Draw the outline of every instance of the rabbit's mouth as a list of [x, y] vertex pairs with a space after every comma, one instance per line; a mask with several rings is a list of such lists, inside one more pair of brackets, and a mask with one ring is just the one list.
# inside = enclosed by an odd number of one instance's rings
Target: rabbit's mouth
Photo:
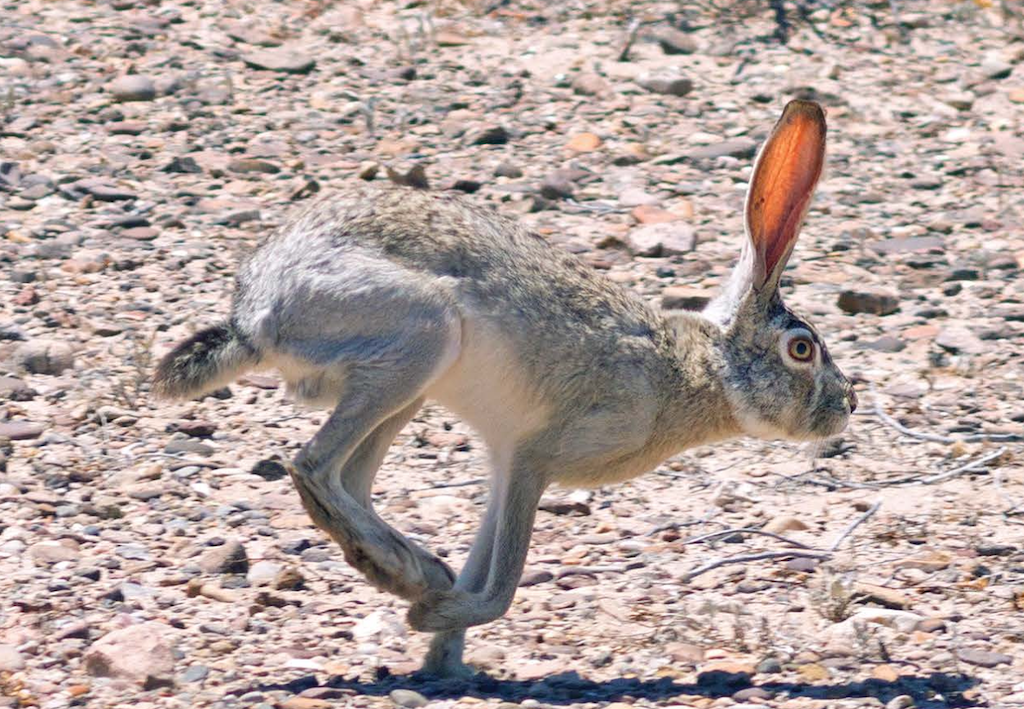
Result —
[[843, 408], [835, 407], [828, 407], [815, 413], [812, 419], [812, 425], [803, 440], [810, 441], [826, 439], [839, 434], [848, 426], [853, 407], [844, 406]]

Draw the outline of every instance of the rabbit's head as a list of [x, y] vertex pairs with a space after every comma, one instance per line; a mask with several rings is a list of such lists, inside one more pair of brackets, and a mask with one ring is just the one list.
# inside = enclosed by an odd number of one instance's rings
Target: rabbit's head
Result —
[[857, 403], [852, 385], [833, 362], [826, 347], [814, 328], [787, 308], [778, 292], [779, 279], [794, 245], [824, 163], [826, 127], [824, 113], [816, 103], [795, 100], [788, 104], [756, 160], [745, 208], [747, 238], [740, 261], [723, 293], [708, 306], [704, 315], [721, 326], [725, 390], [737, 422], [746, 433], [763, 438], [820, 439], [842, 431]]

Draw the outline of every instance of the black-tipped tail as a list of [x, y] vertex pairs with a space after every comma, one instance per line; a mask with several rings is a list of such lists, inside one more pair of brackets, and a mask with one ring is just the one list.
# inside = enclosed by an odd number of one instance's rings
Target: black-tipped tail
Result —
[[164, 398], [192, 398], [225, 385], [256, 364], [258, 356], [254, 348], [238, 336], [230, 324], [225, 323], [201, 331], [177, 345], [159, 364], [153, 377], [153, 393]]

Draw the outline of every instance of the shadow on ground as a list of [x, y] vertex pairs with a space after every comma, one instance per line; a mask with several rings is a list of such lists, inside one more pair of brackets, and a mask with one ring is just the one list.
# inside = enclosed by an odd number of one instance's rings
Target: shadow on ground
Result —
[[[496, 679], [481, 673], [471, 680], [442, 680], [417, 674], [389, 675], [385, 673], [374, 681], [336, 677], [330, 679], [325, 685], [351, 695], [386, 696], [396, 689], [412, 689], [430, 699], [456, 699], [469, 696], [515, 702], [531, 698], [546, 704], [563, 705], [586, 702], [606, 703], [629, 698], [657, 700], [688, 696], [720, 697], [731, 696], [742, 690], [757, 688], [746, 701], [756, 703], [758, 698], [780, 695], [825, 700], [866, 698], [871, 697], [886, 703], [898, 696], [907, 695], [913, 698], [915, 707], [936, 709], [980, 706], [976, 701], [963, 696], [965, 691], [979, 684], [979, 679], [961, 674], [932, 673], [926, 676], [906, 676], [892, 682], [875, 679], [834, 684], [812, 684], [784, 681], [751, 682], [749, 675], [714, 672], [701, 673], [696, 683], [681, 683], [669, 678], [646, 681], [634, 678], [621, 678], [604, 681], [592, 681], [572, 672], [558, 674], [534, 681]], [[316, 680], [309, 676], [306, 686], [295, 686], [300, 680], [281, 685], [263, 686], [262, 690], [283, 689], [300, 692], [315, 685]]]

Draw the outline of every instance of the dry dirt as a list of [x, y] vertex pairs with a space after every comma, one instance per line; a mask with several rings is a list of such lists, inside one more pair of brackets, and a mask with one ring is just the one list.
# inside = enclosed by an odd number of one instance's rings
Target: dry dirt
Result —
[[[980, 2], [900, 2], [902, 33], [885, 3], [838, 6], [795, 21], [788, 47], [776, 42], [768, 3], [748, 2], [723, 11], [658, 2], [247, 2], [2, 0], [0, 9], [0, 550], [0, 707], [326, 707], [453, 706], [920, 707], [1024, 705], [1024, 231], [1024, 51], [1018, 20]], [[476, 190], [471, 198], [525, 219], [546, 237], [652, 301], [698, 303], [720, 283], [740, 247], [742, 198], [753, 152], [789, 98], [821, 100], [831, 123], [828, 168], [783, 285], [787, 300], [809, 315], [860, 392], [861, 408], [842, 437], [819, 446], [745, 440], [688, 451], [634, 482], [607, 489], [551, 492], [539, 517], [524, 584], [506, 618], [470, 632], [469, 659], [487, 673], [468, 683], [411, 677], [428, 639], [403, 627], [404, 603], [371, 590], [309, 522], [274, 456], [292, 457], [325, 415], [289, 404], [274, 376], [250, 376], [201, 401], [167, 405], [147, 395], [151, 362], [183, 336], [226, 315], [236, 259], [310, 195], [356, 179], [429, 181], [430, 189]], [[465, 557], [485, 496], [486, 454], [478, 438], [445, 411], [427, 407], [394, 444], [375, 487], [379, 513], [456, 564]], [[713, 559], [794, 548], [785, 539], [731, 529], [768, 531], [830, 553], [821, 558], [763, 558], [687, 576]], [[642, 20], [625, 62], [620, 56], [632, 17]]]

